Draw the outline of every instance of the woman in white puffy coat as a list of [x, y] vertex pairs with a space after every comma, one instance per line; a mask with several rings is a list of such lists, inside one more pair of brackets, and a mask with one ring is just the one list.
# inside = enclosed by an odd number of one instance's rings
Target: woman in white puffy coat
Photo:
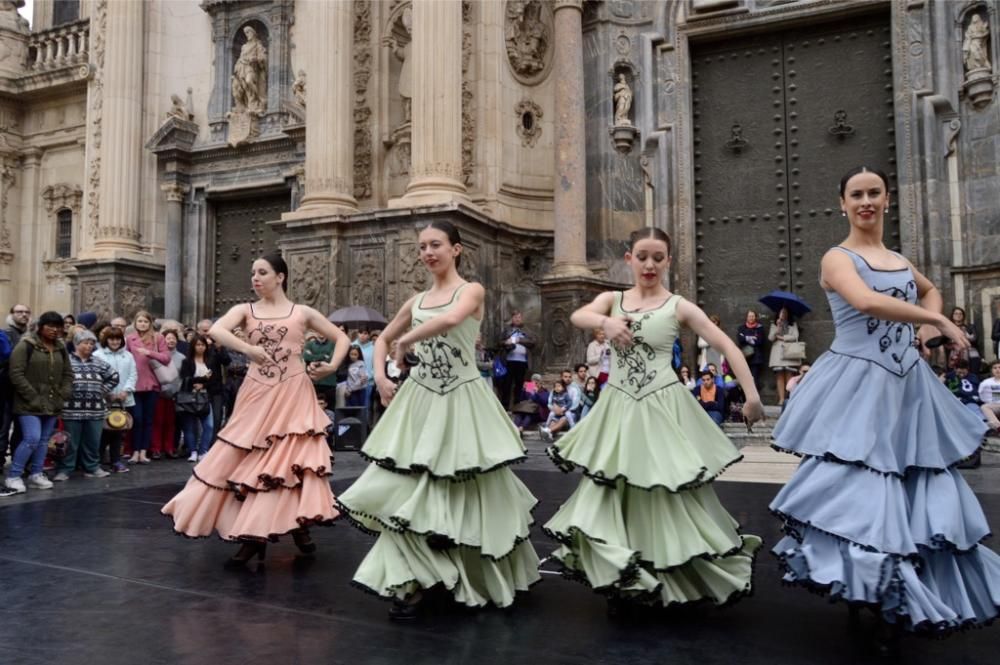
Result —
[[[109, 406], [122, 406], [130, 412], [135, 405], [134, 394], [137, 377], [137, 369], [133, 355], [125, 346], [124, 332], [121, 328], [109, 326], [100, 333], [100, 346], [93, 355], [109, 364], [118, 373], [119, 381], [108, 396]], [[101, 458], [107, 452], [112, 472], [121, 473], [129, 472], [129, 468], [121, 459], [121, 444], [125, 432], [105, 429], [103, 433], [101, 443]]]

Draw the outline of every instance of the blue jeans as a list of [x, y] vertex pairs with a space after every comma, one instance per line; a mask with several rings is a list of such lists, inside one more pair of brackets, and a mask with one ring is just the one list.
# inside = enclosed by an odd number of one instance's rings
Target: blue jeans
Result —
[[65, 420], [64, 425], [70, 439], [66, 455], [57, 466], [57, 472], [70, 475], [76, 467], [78, 452], [81, 459], [81, 464], [86, 472], [92, 473], [99, 468], [99, 452], [104, 419], [89, 419], [87, 420]]
[[134, 393], [135, 405], [132, 410], [134, 423], [132, 432], [133, 436], [132, 445], [133, 451], [144, 451], [150, 448], [152, 437], [152, 432], [157, 402], [159, 398], [159, 391], [142, 391]]
[[57, 416], [45, 416], [17, 415], [23, 438], [15, 451], [8, 475], [9, 478], [20, 478], [29, 463], [31, 475], [42, 473], [48, 446], [48, 442], [56, 426]]
[[709, 416], [715, 423], [721, 427], [723, 423], [724, 419], [724, 414], [719, 411], [710, 410], [712, 411], [705, 411]]
[[[200, 456], [206, 454], [212, 445], [214, 433], [214, 426], [213, 415], [210, 409], [206, 415], [201, 417], [185, 413], [179, 414], [186, 447], [189, 453], [197, 452]], [[196, 423], [201, 424], [201, 436], [199, 441], [196, 432]]]

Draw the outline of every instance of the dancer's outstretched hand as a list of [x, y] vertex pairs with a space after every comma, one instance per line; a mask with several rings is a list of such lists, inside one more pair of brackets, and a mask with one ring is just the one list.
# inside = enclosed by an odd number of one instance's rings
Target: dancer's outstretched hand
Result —
[[764, 411], [762, 403], [758, 398], [753, 400], [747, 400], [742, 409], [742, 414], [747, 425], [748, 429], [755, 423], [764, 421]]
[[386, 377], [376, 379], [376, 384], [381, 400], [382, 407], [388, 407], [395, 395], [398, 386]]

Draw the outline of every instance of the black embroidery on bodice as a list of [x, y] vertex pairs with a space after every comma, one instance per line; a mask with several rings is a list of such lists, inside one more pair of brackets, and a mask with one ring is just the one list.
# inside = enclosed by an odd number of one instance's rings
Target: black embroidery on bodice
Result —
[[266, 365], [258, 365], [257, 372], [262, 376], [269, 379], [279, 378], [283, 379], [288, 370], [288, 362], [292, 356], [291, 349], [280, 346], [288, 333], [288, 328], [284, 326], [279, 326], [258, 322], [257, 327], [249, 332], [248, 339], [250, 344], [263, 348], [270, 358], [272, 362]]
[[422, 341], [417, 343], [419, 357], [421, 362], [416, 369], [418, 378], [429, 383], [436, 381], [440, 383], [439, 389], [443, 391], [461, 378], [453, 371], [457, 363], [468, 368], [469, 364], [464, 357], [461, 349], [447, 341], [447, 332], [437, 337]]
[[[880, 352], [884, 354], [888, 353], [893, 362], [903, 371], [904, 354], [915, 344], [914, 327], [908, 323], [882, 320], [875, 317], [868, 317], [866, 324], [867, 335], [878, 335], [877, 339]], [[912, 302], [908, 296], [916, 291], [915, 280], [909, 280], [902, 289], [893, 285], [885, 289], [872, 287], [874, 291], [907, 302]]]
[[623, 383], [633, 388], [634, 392], [638, 394], [646, 386], [653, 382], [657, 375], [657, 370], [648, 368], [647, 361], [655, 361], [656, 354], [655, 349], [644, 341], [644, 337], [641, 335], [643, 322], [649, 318], [648, 314], [631, 323], [630, 328], [633, 334], [633, 341], [631, 346], [625, 349], [617, 348], [616, 361], [618, 369], [626, 372]]

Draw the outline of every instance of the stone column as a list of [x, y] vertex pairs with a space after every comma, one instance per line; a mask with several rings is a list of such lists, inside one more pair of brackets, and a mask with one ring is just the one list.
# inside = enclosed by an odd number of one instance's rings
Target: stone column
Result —
[[554, 0], [554, 58], [552, 75], [555, 83], [555, 173], [554, 202], [554, 262], [549, 277], [586, 277], [592, 274], [587, 266], [586, 253], [586, 154], [582, 25], [582, 0]]
[[166, 254], [164, 282], [164, 314], [166, 318], [181, 320], [183, 260], [183, 208], [185, 196], [190, 190], [189, 185], [178, 183], [161, 184], [161, 190], [166, 194], [167, 206]]
[[144, 2], [114, 2], [107, 3], [106, 48], [103, 81], [102, 125], [106, 129], [102, 137], [100, 175], [100, 209], [95, 254], [118, 250], [139, 252], [141, 167], [143, 153], [142, 110], [144, 48]]
[[411, 51], [413, 84], [412, 116], [411, 176], [405, 195], [389, 205], [404, 207], [461, 201], [468, 203], [462, 172], [462, 5], [460, 1], [413, 0], [412, 9], [413, 38]]
[[357, 212], [357, 202], [353, 195], [354, 144], [353, 129], [353, 2], [314, 1], [298, 4], [305, 12], [304, 20], [297, 22], [304, 27], [304, 44], [305, 70], [307, 74], [306, 103], [305, 194], [298, 209], [282, 218], [298, 218], [329, 214], [348, 214]]

